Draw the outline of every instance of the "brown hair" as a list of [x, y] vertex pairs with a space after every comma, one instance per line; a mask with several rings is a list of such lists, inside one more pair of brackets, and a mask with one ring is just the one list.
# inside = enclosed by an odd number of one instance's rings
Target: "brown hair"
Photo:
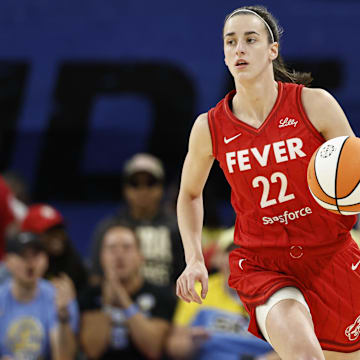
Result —
[[114, 229], [119, 228], [125, 229], [131, 232], [134, 238], [136, 247], [137, 247], [139, 251], [141, 246], [140, 240], [137, 234], [135, 227], [125, 220], [120, 219], [118, 220], [110, 223], [105, 227], [101, 240], [101, 244], [100, 246], [101, 250], [104, 244], [104, 239], [107, 234]]
[[[268, 25], [273, 33], [274, 41], [279, 43], [279, 53], [277, 58], [273, 61], [274, 77], [276, 81], [288, 82], [293, 83], [302, 84], [306, 86], [310, 85], [313, 79], [311, 73], [299, 72], [293, 70], [289, 70], [286, 65], [280, 54], [280, 38], [283, 32], [283, 30], [278, 23], [277, 19], [268, 11], [265, 7], [256, 5], [258, 6], [247, 6], [241, 7], [235, 10], [226, 16], [224, 23], [224, 28], [228, 19], [234, 16], [239, 15], [251, 15], [251, 12], [241, 12], [241, 10], [250, 10], [254, 12], [262, 18]], [[272, 37], [268, 29], [266, 29], [268, 33], [268, 39], [270, 45], [273, 42]]]

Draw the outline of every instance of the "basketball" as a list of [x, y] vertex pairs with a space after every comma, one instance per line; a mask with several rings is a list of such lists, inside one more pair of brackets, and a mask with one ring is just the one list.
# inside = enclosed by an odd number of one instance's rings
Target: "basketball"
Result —
[[307, 174], [307, 180], [310, 191], [316, 201], [324, 208], [334, 213], [345, 215], [352, 215], [360, 213], [360, 138], [354, 137], [342, 136], [328, 140], [317, 149], [312, 156], [308, 165]]

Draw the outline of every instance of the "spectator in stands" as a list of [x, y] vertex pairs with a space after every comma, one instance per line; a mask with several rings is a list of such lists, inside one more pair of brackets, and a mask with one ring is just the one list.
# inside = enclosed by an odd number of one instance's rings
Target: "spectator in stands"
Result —
[[187, 303], [179, 299], [174, 318], [174, 326], [167, 342], [167, 352], [173, 359], [222, 360], [260, 359], [273, 360], [280, 360], [269, 344], [255, 337], [247, 331], [249, 321], [247, 313], [234, 290], [229, 287], [227, 283], [229, 274], [228, 253], [236, 247], [233, 243], [233, 230], [224, 230], [224, 234], [220, 239], [216, 257], [220, 271], [209, 276], [209, 285], [211, 289], [201, 305], [194, 302]]
[[35, 204], [30, 206], [27, 214], [21, 226], [22, 231], [28, 231], [38, 234], [49, 257], [49, 265], [44, 275], [45, 278], [50, 280], [54, 277], [57, 277], [61, 274], [67, 274], [74, 283], [77, 292], [87, 284], [87, 272], [82, 260], [73, 246], [67, 232], [64, 220], [60, 212], [50, 205], [44, 204]]
[[113, 216], [102, 221], [96, 229], [93, 241], [92, 258], [93, 271], [96, 275], [101, 273], [99, 261], [99, 245], [104, 233], [108, 227], [113, 225], [120, 221], [125, 220], [135, 228], [141, 243], [141, 251], [145, 260], [143, 270], [143, 274], [148, 281], [158, 285], [174, 285], [178, 277], [184, 269], [184, 255], [175, 215], [166, 210], [162, 201], [164, 194], [164, 185], [165, 175], [163, 165], [159, 159], [149, 154], [140, 153], [135, 155], [126, 162], [123, 173], [123, 192], [126, 203], [126, 207]]
[[27, 207], [22, 203], [16, 199], [11, 190], [7, 184], [0, 175], [0, 260], [2, 260], [4, 256], [5, 252], [5, 238], [14, 234], [19, 231], [19, 225], [22, 220], [25, 216], [27, 211]]
[[141, 268], [143, 259], [139, 247], [139, 241], [134, 230], [127, 225], [123, 224], [111, 227], [106, 231], [100, 244], [100, 261], [104, 275], [100, 285], [91, 287], [85, 290], [80, 297], [81, 322], [80, 337], [83, 352], [91, 359], [156, 359], [161, 356], [166, 336], [170, 328], [170, 322], [175, 307], [176, 299], [172, 292], [169, 292], [167, 287], [156, 286], [143, 279]]
[[75, 332], [78, 326], [78, 312], [77, 305], [74, 299], [75, 292], [71, 282], [65, 275], [54, 280], [53, 284], [41, 278], [46, 269], [48, 262], [48, 258], [40, 240], [36, 234], [21, 232], [8, 241], [5, 262], [12, 276], [9, 280], [0, 286], [0, 357], [12, 359], [43, 359], [66, 360], [74, 359], [76, 348]]
[[8, 279], [10, 275], [3, 261], [5, 253], [5, 238], [13, 236], [20, 231], [20, 224], [26, 214], [27, 210], [27, 206], [16, 198], [8, 185], [2, 176], [0, 176], [0, 283], [2, 283]]

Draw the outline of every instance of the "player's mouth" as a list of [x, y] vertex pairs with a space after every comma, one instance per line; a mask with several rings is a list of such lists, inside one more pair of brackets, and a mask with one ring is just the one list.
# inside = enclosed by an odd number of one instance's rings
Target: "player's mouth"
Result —
[[243, 59], [240, 59], [236, 61], [235, 66], [236, 68], [241, 69], [245, 68], [249, 63]]

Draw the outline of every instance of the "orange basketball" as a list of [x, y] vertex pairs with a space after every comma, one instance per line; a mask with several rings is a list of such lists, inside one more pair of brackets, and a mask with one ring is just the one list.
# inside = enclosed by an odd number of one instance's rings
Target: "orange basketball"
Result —
[[307, 176], [308, 185], [311, 193], [315, 199], [321, 206], [330, 211], [338, 214], [347, 215], [352, 215], [360, 213], [360, 138], [355, 137], [341, 136], [327, 141], [318, 148], [312, 156], [308, 165]]

